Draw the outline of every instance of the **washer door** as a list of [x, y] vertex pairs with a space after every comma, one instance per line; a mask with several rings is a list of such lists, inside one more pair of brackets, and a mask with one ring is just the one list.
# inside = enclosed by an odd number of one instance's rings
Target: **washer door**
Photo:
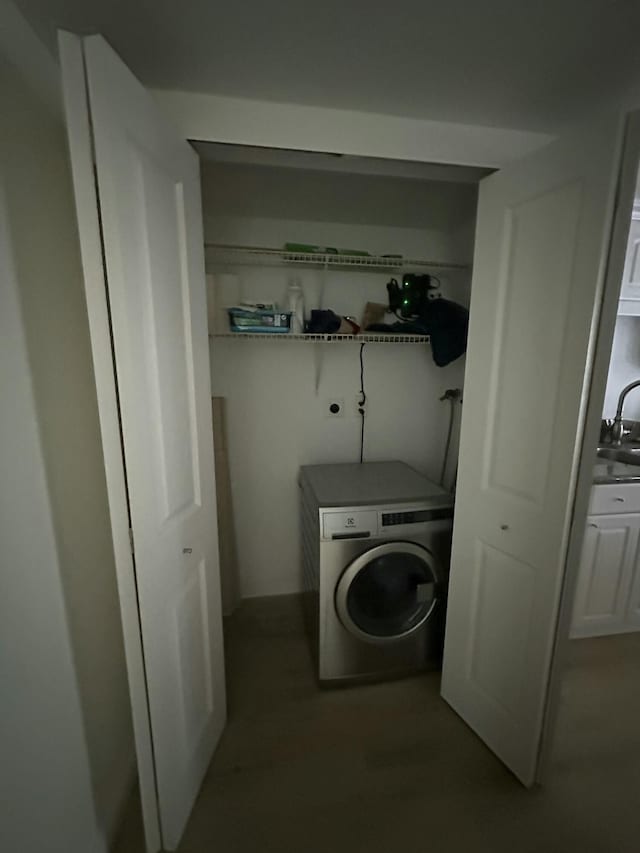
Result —
[[390, 542], [375, 547], [357, 557], [344, 571], [336, 588], [336, 608], [342, 625], [351, 633], [361, 639], [371, 643], [391, 642], [403, 639], [414, 633], [429, 619], [437, 603], [437, 589], [441, 574], [435, 557], [425, 548], [410, 542]]

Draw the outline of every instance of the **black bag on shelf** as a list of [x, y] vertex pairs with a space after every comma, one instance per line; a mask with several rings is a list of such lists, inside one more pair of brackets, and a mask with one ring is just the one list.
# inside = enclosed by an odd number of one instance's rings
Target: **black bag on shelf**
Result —
[[426, 305], [420, 318], [412, 321], [389, 324], [373, 324], [364, 331], [379, 332], [390, 332], [398, 334], [422, 334], [430, 336], [433, 359], [437, 366], [444, 367], [458, 358], [466, 352], [469, 317], [469, 312], [465, 307], [445, 299], [431, 299]]
[[342, 318], [330, 309], [313, 309], [306, 330], [307, 334], [330, 334], [337, 333], [342, 323]]

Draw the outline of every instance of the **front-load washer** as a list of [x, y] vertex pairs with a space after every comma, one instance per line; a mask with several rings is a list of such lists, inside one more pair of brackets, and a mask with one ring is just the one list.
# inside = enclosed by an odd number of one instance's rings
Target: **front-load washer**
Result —
[[375, 462], [371, 463], [304, 466], [300, 471], [305, 612], [320, 683], [391, 677], [441, 665], [453, 513], [453, 496], [402, 462]]

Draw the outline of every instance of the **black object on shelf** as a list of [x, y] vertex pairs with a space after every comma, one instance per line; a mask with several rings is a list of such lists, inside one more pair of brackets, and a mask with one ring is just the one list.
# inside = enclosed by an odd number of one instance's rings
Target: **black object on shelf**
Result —
[[408, 273], [402, 276], [402, 285], [400, 286], [394, 277], [386, 284], [389, 298], [389, 306], [392, 313], [399, 314], [405, 319], [421, 317], [425, 311], [430, 298], [430, 291], [439, 289], [439, 280], [432, 276], [427, 274]]
[[306, 332], [310, 334], [329, 334], [336, 333], [342, 324], [342, 318], [330, 309], [312, 309], [311, 316], [306, 328]]
[[465, 307], [445, 299], [429, 299], [419, 319], [391, 324], [375, 324], [368, 326], [365, 332], [382, 332], [402, 334], [422, 334], [430, 336], [433, 359], [437, 366], [444, 367], [461, 356], [466, 352], [469, 317], [469, 312]]

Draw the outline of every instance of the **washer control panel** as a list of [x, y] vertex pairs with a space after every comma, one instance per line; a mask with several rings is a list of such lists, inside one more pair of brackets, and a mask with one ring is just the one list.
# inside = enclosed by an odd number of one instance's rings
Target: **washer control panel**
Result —
[[381, 513], [381, 523], [382, 527], [420, 523], [444, 519], [453, 517], [453, 510], [449, 507], [435, 509], [394, 512], [385, 512]]
[[418, 529], [414, 526], [438, 522], [450, 522], [453, 516], [453, 507], [419, 507], [402, 505], [396, 510], [389, 507], [380, 508], [322, 509], [321, 514], [322, 538], [332, 540], [369, 538], [411, 535]]

